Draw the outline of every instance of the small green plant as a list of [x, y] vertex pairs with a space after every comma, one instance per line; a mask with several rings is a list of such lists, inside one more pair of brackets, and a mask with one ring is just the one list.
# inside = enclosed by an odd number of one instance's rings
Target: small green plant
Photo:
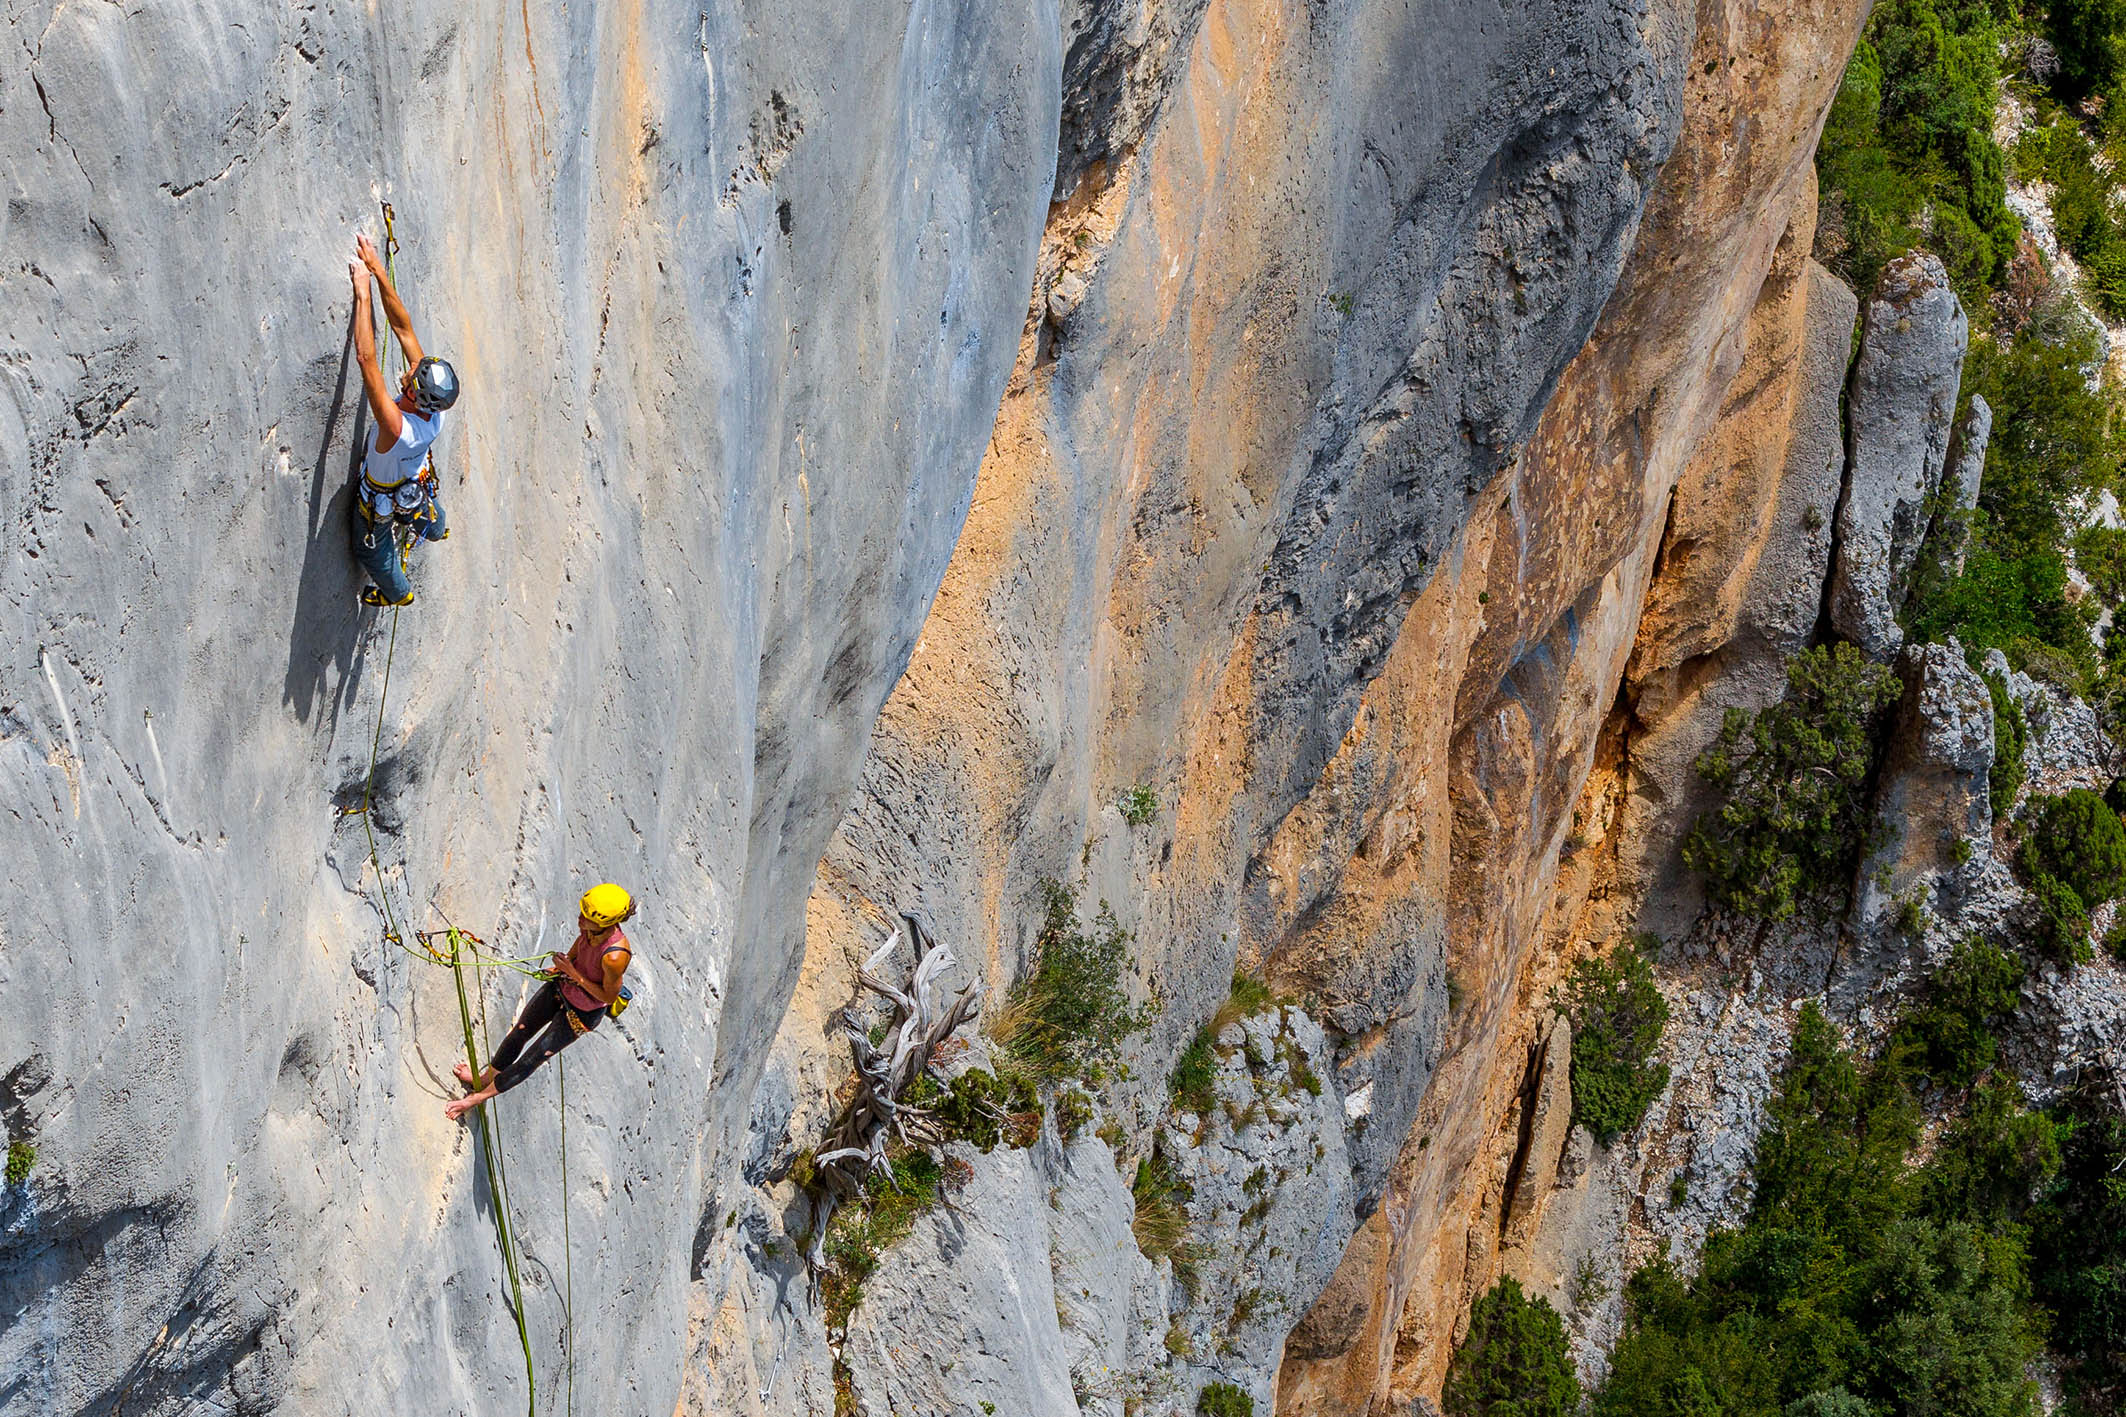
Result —
[[864, 1284], [876, 1270], [882, 1253], [911, 1232], [918, 1217], [936, 1203], [943, 1171], [939, 1162], [925, 1152], [912, 1149], [871, 1174], [859, 1199], [838, 1208], [830, 1221], [823, 1249], [826, 1267], [820, 1278], [820, 1293], [829, 1332], [844, 1332], [850, 1315], [861, 1301]]
[[1164, 1348], [1171, 1356], [1186, 1358], [1192, 1354], [1193, 1345], [1187, 1330], [1180, 1317], [1177, 1315], [1171, 1319], [1163, 1341]]
[[1810, 504], [1804, 508], [1801, 520], [1805, 530], [1812, 533], [1821, 531], [1825, 524], [1825, 517], [1821, 507], [1815, 504]]
[[1444, 982], [1447, 1005], [1450, 1015], [1459, 1012], [1466, 996], [1466, 990], [1459, 971], [1450, 969], [1445, 973]]
[[1095, 1136], [1108, 1146], [1115, 1159], [1118, 1170], [1127, 1149], [1127, 1135], [1117, 1119], [1111, 1117], [1095, 1131]]
[[1588, 958], [1577, 964], [1565, 984], [1563, 1009], [1572, 1024], [1571, 1077], [1574, 1122], [1587, 1126], [1603, 1145], [1639, 1124], [1648, 1107], [1668, 1084], [1669, 1068], [1651, 1060], [1669, 1016], [1668, 1005], [1656, 985], [1647, 952], [1637, 940], [1607, 957]]
[[2016, 859], [2040, 912], [2042, 933], [2057, 959], [2078, 961], [2088, 958], [2089, 910], [2126, 893], [2126, 828], [2100, 795], [2086, 789], [2074, 789], [2065, 794], [2037, 799], [2030, 816], [2031, 826]]
[[1074, 1140], [1094, 1115], [1093, 1098], [1083, 1089], [1075, 1086], [1065, 1087], [1055, 1100], [1055, 1116], [1059, 1135], [1067, 1143]]
[[26, 1182], [31, 1173], [37, 1154], [35, 1146], [28, 1141], [17, 1139], [9, 1142], [5, 1168], [5, 1182], [10, 1187], [19, 1186]]
[[1468, 1337], [1454, 1353], [1442, 1394], [1442, 1408], [1449, 1417], [1571, 1417], [1582, 1398], [1559, 1317], [1546, 1299], [1528, 1300], [1515, 1279], [1503, 1278], [1471, 1308]]
[[1159, 808], [1157, 796], [1149, 785], [1137, 784], [1126, 789], [1120, 796], [1118, 806], [1124, 820], [1130, 827], [1139, 827], [1149, 824], [1156, 818]]
[[992, 1417], [996, 1410], [995, 1402], [987, 1400], [982, 1400], [978, 1403], [986, 1417]]
[[1030, 1146], [1038, 1137], [1042, 1110], [1031, 1083], [1021, 1075], [1004, 1080], [981, 1068], [973, 1068], [956, 1077], [928, 1107], [946, 1130], [947, 1140], [966, 1140], [986, 1155], [1004, 1140], [1015, 1150]]
[[1199, 1417], [1253, 1417], [1252, 1397], [1243, 1389], [1232, 1383], [1220, 1381], [1209, 1384], [1199, 1392], [1196, 1407]]
[[1348, 318], [1353, 312], [1355, 308], [1355, 297], [1352, 293], [1338, 292], [1332, 294], [1328, 297], [1329, 303], [1340, 316]]
[[1671, 1178], [1668, 1189], [1668, 1202], [1671, 1209], [1679, 1208], [1687, 1201], [1689, 1192], [1687, 1172], [1679, 1170]]
[[1176, 1107], [1201, 1116], [1209, 1113], [1216, 1101], [1215, 1088], [1217, 1063], [1213, 1033], [1206, 1027], [1199, 1031], [1178, 1057], [1169, 1082], [1169, 1091]]
[[1906, 1012], [1893, 1032], [1885, 1056], [1902, 1069], [1912, 1070], [1941, 1086], [1964, 1087], [1993, 1065], [1996, 1054], [1995, 1032], [2018, 1008], [2025, 971], [2022, 961], [1977, 935], [1956, 946], [1949, 960], [1930, 979], [1921, 1003]]
[[1075, 1078], [1098, 1082], [1122, 1039], [1151, 1021], [1153, 1006], [1131, 1004], [1124, 982], [1130, 936], [1104, 902], [1090, 930], [1078, 923], [1074, 895], [1058, 881], [1042, 881], [1043, 925], [1036, 940], [1033, 970], [1014, 987], [994, 1029], [1001, 1049], [1039, 1084], [1051, 1085]]
[[1582, 1308], [1601, 1303], [1608, 1297], [1610, 1289], [1594, 1256], [1590, 1253], [1583, 1255], [1576, 1266], [1574, 1280], [1574, 1295], [1576, 1304]]
[[2002, 676], [1990, 673], [1983, 676], [1993, 705], [1995, 748], [1994, 760], [1990, 771], [1989, 798], [1994, 818], [2002, 818], [2012, 807], [2024, 782], [2027, 745], [2027, 724], [2020, 705], [2009, 691]]
[[1878, 756], [1877, 731], [1883, 712], [1902, 693], [1898, 679], [1887, 667], [1871, 663], [1851, 645], [1804, 649], [1787, 663], [1788, 694], [1785, 699], [1754, 714], [1728, 709], [1719, 739], [1697, 760], [1696, 771], [1726, 799], [1696, 822], [1682, 844], [1684, 862], [1706, 875], [1709, 896], [1721, 907], [1758, 919], [1783, 920], [1830, 882], [1847, 881], [1865, 840], [1868, 784]]
[[1918, 939], [1924, 932], [1927, 916], [1923, 901], [1923, 892], [1916, 890], [1897, 899], [1894, 917], [1894, 925], [1898, 932], [1909, 938]]

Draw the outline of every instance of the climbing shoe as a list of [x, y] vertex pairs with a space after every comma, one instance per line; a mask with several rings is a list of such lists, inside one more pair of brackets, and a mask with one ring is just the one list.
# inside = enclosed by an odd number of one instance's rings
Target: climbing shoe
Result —
[[415, 597], [410, 593], [402, 600], [394, 602], [386, 599], [381, 590], [374, 586], [364, 586], [360, 593], [360, 599], [363, 604], [378, 607], [389, 607], [410, 605]]

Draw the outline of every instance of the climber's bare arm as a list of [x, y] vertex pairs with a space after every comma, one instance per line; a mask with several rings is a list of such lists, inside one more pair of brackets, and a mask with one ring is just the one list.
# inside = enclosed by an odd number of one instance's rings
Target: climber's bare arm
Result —
[[409, 368], [418, 367], [423, 357], [422, 348], [413, 330], [409, 313], [396, 290], [386, 265], [367, 236], [363, 234], [357, 237], [358, 254], [362, 262], [376, 281], [381, 292], [384, 314], [400, 344]]
[[602, 956], [602, 979], [593, 981], [578, 970], [565, 954], [556, 953], [552, 957], [555, 972], [566, 977], [597, 999], [601, 1007], [610, 1006], [619, 994], [624, 973], [631, 956], [626, 949], [615, 949]]
[[378, 362], [370, 306], [369, 272], [359, 263], [350, 263], [349, 272], [354, 291], [354, 330], [355, 350], [366, 394], [377, 425], [377, 447], [380, 452], [388, 449], [396, 443], [403, 429], [403, 416]]

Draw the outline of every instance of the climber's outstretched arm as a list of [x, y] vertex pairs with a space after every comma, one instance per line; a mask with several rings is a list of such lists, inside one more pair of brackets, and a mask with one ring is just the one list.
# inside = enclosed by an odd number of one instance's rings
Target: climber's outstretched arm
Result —
[[378, 425], [376, 446], [380, 452], [394, 446], [403, 430], [403, 416], [378, 362], [370, 304], [369, 273], [360, 263], [350, 263], [349, 272], [354, 291], [354, 329], [355, 351], [372, 414]]
[[408, 368], [418, 367], [423, 357], [422, 348], [413, 330], [409, 313], [396, 290], [387, 266], [366, 234], [358, 234], [357, 241], [359, 257], [378, 284], [382, 297], [385, 315], [402, 348]]

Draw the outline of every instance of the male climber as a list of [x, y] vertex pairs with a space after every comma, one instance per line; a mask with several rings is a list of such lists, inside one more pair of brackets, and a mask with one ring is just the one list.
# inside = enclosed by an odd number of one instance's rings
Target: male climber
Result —
[[[376, 430], [373, 443], [364, 449], [363, 473], [355, 501], [351, 528], [353, 553], [375, 582], [360, 592], [363, 603], [379, 606], [409, 605], [414, 598], [393, 528], [404, 525], [410, 537], [439, 542], [448, 535], [436, 477], [428, 459], [447, 411], [457, 399], [460, 383], [450, 363], [424, 355], [407, 311], [374, 244], [364, 235], [357, 237], [358, 261], [349, 264], [355, 299], [355, 347]], [[370, 306], [372, 277], [381, 291], [385, 315], [402, 349], [408, 370], [394, 396], [379, 365]]]

